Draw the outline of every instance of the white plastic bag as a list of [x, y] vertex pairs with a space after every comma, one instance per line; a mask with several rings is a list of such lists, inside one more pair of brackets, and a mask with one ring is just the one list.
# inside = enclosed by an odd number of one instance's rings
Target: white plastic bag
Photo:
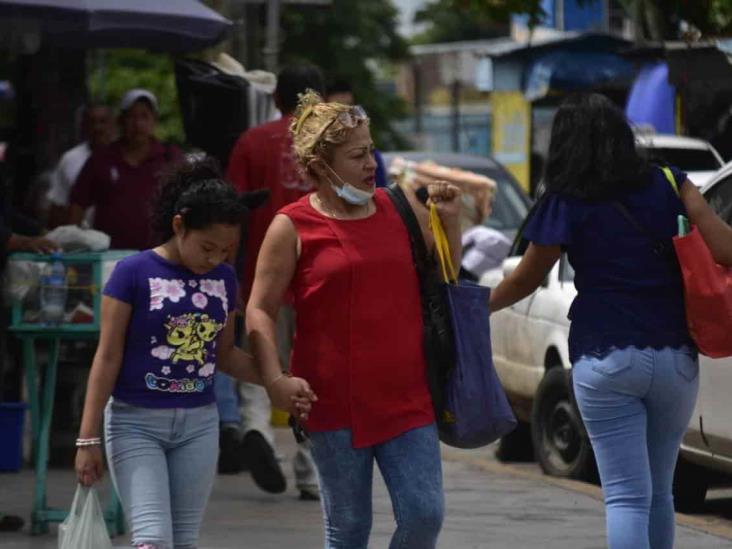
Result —
[[41, 262], [13, 260], [12, 257], [7, 263], [6, 269], [2, 278], [4, 299], [6, 303], [13, 304], [22, 302], [29, 294], [37, 289], [39, 285], [41, 270], [44, 264]]
[[100, 231], [89, 229], [84, 229], [75, 225], [65, 225], [57, 227], [44, 235], [48, 239], [60, 246], [66, 252], [95, 251], [93, 252], [103, 251], [109, 249], [111, 240], [109, 235]]
[[95, 488], [78, 485], [68, 517], [59, 525], [58, 536], [58, 549], [113, 549], [104, 518], [103, 514]]

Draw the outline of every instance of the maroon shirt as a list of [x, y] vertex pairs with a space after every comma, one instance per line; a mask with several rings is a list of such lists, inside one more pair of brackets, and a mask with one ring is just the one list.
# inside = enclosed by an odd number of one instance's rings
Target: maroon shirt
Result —
[[148, 158], [137, 166], [130, 165], [123, 157], [121, 143], [118, 141], [93, 153], [83, 167], [71, 191], [70, 202], [78, 205], [85, 209], [92, 206], [96, 208], [94, 219], [94, 228], [111, 236], [111, 248], [124, 249], [145, 249], [153, 246], [150, 218], [150, 208], [159, 183], [159, 176], [167, 164], [181, 160], [181, 152], [177, 147], [165, 145], [154, 139]]

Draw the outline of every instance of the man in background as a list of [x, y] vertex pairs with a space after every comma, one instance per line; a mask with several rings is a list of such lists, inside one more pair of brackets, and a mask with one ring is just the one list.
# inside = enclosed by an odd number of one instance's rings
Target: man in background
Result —
[[88, 207], [96, 207], [93, 227], [109, 235], [111, 239], [111, 248], [140, 250], [152, 247], [154, 243], [148, 211], [158, 187], [160, 176], [167, 166], [183, 159], [178, 147], [161, 143], [155, 136], [158, 113], [158, 101], [150, 91], [142, 89], [132, 89], [125, 93], [120, 103], [119, 121], [121, 132], [120, 139], [94, 152], [83, 167], [71, 191], [69, 223], [80, 224]]
[[[241, 283], [241, 293], [244, 304], [248, 300], [254, 276], [257, 256], [268, 226], [280, 208], [297, 200], [312, 190], [301, 174], [295, 161], [289, 127], [298, 103], [298, 96], [309, 89], [324, 95], [324, 82], [321, 70], [312, 65], [301, 64], [285, 67], [278, 75], [274, 96], [275, 105], [282, 114], [281, 118], [249, 129], [242, 134], [234, 146], [228, 163], [227, 176], [240, 193], [266, 189], [270, 192], [269, 200], [252, 212], [245, 249], [245, 258]], [[274, 453], [274, 436], [271, 426], [271, 404], [264, 388], [247, 383], [240, 384], [241, 408], [241, 421], [239, 425], [237, 414], [231, 409], [233, 380], [221, 374], [216, 377], [217, 399], [222, 420], [220, 472], [234, 473], [241, 468], [239, 454], [244, 454], [244, 464], [248, 466], [257, 485], [264, 490], [275, 493], [284, 492], [287, 483]], [[301, 499], [319, 500], [316, 474], [307, 443], [299, 445], [294, 461], [295, 478]], [[294, 329], [294, 314], [289, 304], [283, 304], [278, 321], [278, 348], [282, 365], [287, 370]]]
[[[0, 179], [0, 274], [1, 276], [9, 253], [16, 252], [51, 253], [59, 247], [42, 236], [38, 236], [38, 228], [33, 221], [25, 218], [13, 212], [6, 198], [7, 193]], [[0, 309], [2, 316], [0, 335], [0, 347], [3, 351], [4, 356], [0, 356], [0, 386], [3, 390], [0, 394], [0, 400], [20, 400], [20, 380], [21, 374], [19, 366], [16, 362], [14, 372], [5, 372], [8, 362], [15, 362], [7, 351], [9, 342], [5, 340], [9, 335], [7, 329], [7, 317], [2, 300], [2, 292], [0, 292]], [[20, 530], [25, 523], [21, 517], [0, 513], [0, 532], [12, 532]], [[8, 383], [7, 377], [9, 373], [14, 374], [14, 383]], [[14, 385], [14, 390], [6, 391], [6, 385]], [[21, 235], [21, 231], [28, 233]]]
[[[49, 205], [47, 225], [52, 228], [66, 223], [68, 218], [69, 196], [72, 188], [82, 168], [93, 151], [97, 150], [101, 147], [109, 144], [114, 139], [116, 132], [112, 110], [105, 104], [89, 104], [83, 108], [80, 131], [83, 142], [64, 153], [51, 176], [50, 184], [47, 194]], [[90, 227], [93, 220], [93, 211], [86, 211], [85, 220]]]

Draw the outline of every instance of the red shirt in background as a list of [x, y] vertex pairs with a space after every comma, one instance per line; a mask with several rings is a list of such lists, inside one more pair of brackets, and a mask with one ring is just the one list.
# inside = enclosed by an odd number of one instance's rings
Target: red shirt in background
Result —
[[166, 165], [181, 160], [181, 152], [177, 147], [165, 145], [154, 139], [148, 158], [137, 166], [132, 166], [123, 158], [122, 144], [118, 141], [93, 153], [83, 167], [71, 191], [70, 202], [78, 205], [85, 209], [92, 206], [96, 207], [94, 228], [111, 236], [111, 248], [122, 249], [146, 249], [154, 246], [150, 221], [152, 202], [159, 184], [159, 178]]
[[276, 213], [284, 206], [297, 200], [314, 189], [306, 182], [299, 168], [292, 149], [292, 140], [288, 129], [293, 116], [287, 115], [278, 120], [260, 125], [250, 129], [243, 133], [235, 145], [230, 156], [227, 172], [228, 179], [233, 183], [238, 192], [247, 192], [265, 188], [270, 190], [269, 199], [260, 207], [254, 210], [251, 215], [245, 251], [246, 256], [241, 283], [242, 297], [245, 303], [248, 299], [254, 277], [257, 256], [268, 227]]

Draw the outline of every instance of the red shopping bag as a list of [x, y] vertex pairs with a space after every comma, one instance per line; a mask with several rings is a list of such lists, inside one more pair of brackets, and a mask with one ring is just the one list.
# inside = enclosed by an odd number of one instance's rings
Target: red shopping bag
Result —
[[673, 242], [681, 269], [684, 284], [685, 304], [688, 324], [691, 335], [701, 353], [713, 358], [732, 356], [732, 268], [726, 268], [717, 264], [697, 228], [694, 225], [688, 235], [674, 237]]

